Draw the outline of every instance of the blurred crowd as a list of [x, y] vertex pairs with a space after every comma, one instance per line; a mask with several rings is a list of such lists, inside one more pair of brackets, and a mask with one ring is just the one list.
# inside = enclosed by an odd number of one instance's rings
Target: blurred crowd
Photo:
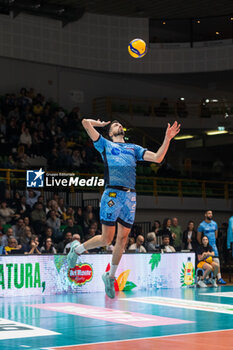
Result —
[[[94, 236], [101, 234], [101, 228], [98, 209], [89, 205], [85, 208], [79, 207], [71, 207], [66, 204], [64, 198], [55, 193], [52, 198], [46, 201], [41, 192], [29, 189], [24, 193], [15, 192], [13, 198], [8, 190], [5, 191], [5, 198], [1, 201], [0, 208], [0, 254], [52, 254], [61, 253], [68, 254], [71, 242], [76, 239], [82, 243]], [[173, 218], [164, 218], [162, 226], [159, 220], [155, 220], [151, 232], [146, 233], [142, 231], [142, 227], [135, 224], [132, 228], [127, 242], [125, 247], [125, 251], [131, 251], [139, 253], [152, 252], [162, 252], [166, 253], [179, 251], [183, 250], [196, 251], [199, 244], [197, 237], [197, 232], [194, 221], [189, 221], [184, 231], [179, 224], [178, 218]], [[218, 245], [220, 254], [224, 259], [225, 253], [227, 225], [222, 225], [219, 231], [218, 240]], [[89, 253], [110, 252], [114, 249], [115, 238], [111, 245], [103, 248], [92, 249]]]
[[79, 107], [74, 107], [70, 113], [51, 101], [46, 101], [45, 97], [39, 93], [35, 93], [34, 89], [27, 90], [23, 87], [18, 95], [14, 94], [7, 94], [0, 98], [0, 137], [1, 149], [0, 166], [12, 169], [20, 168], [23, 169], [35, 163], [35, 158], [39, 157], [40, 164], [46, 166], [50, 169], [62, 170], [77, 169], [86, 171], [90, 168], [90, 164], [98, 164], [98, 153], [94, 151], [93, 145], [87, 136], [81, 124], [81, 117]]

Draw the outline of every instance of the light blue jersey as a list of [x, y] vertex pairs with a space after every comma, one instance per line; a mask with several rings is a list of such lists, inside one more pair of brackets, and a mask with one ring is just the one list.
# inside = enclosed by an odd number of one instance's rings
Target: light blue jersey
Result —
[[227, 248], [229, 249], [231, 248], [231, 244], [233, 241], [233, 215], [229, 220], [227, 234]]
[[140, 146], [134, 144], [128, 143], [119, 143], [110, 141], [101, 136], [94, 143], [94, 147], [99, 151], [104, 162], [105, 168], [105, 185], [114, 186], [121, 186], [133, 189], [135, 188], [136, 178], [136, 161], [142, 161], [146, 149]]
[[111, 189], [111, 186], [120, 186], [134, 190], [136, 179], [136, 161], [143, 161], [143, 156], [146, 150], [142, 147], [134, 144], [124, 143], [118, 143], [110, 141], [101, 136], [94, 142], [94, 146], [101, 154], [105, 167], [105, 186], [109, 186], [105, 190], [102, 196], [100, 206], [100, 220], [102, 224], [110, 226], [115, 226], [116, 222], [128, 228], [131, 228], [134, 222], [136, 206], [136, 192], [126, 192], [121, 189]]
[[216, 222], [212, 220], [208, 223], [205, 221], [201, 222], [198, 228], [198, 232], [200, 232], [208, 237], [209, 243], [212, 247], [214, 251], [215, 255], [215, 257], [218, 257], [218, 250], [216, 244], [216, 242], [215, 231], [218, 230], [218, 226]]

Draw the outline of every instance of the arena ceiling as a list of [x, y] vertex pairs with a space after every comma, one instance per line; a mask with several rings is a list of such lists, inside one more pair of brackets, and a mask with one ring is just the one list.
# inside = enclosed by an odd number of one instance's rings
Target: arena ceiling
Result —
[[132, 0], [60, 0], [49, 0], [43, 2], [66, 7], [72, 7], [79, 6], [85, 9], [85, 12], [104, 14], [134, 17], [145, 17], [161, 19], [195, 18], [210, 17], [225, 15], [233, 15], [233, 0], [188, 0]]
[[188, 0], [114, 0], [0, 0], [0, 13], [8, 15], [11, 11], [15, 17], [21, 12], [26, 12], [34, 15], [52, 17], [52, 18], [62, 20], [65, 24], [80, 19], [85, 12], [112, 15], [132, 17], [142, 17], [158, 19], [184, 19], [210, 17], [229, 15], [233, 15], [233, 0]]

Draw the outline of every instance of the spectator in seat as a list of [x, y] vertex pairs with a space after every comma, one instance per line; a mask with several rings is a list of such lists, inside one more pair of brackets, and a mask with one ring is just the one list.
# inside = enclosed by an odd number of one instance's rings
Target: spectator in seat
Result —
[[187, 250], [196, 251], [198, 244], [197, 237], [197, 233], [194, 228], [194, 222], [189, 220], [187, 229], [183, 232], [183, 237], [182, 242], [183, 240], [183, 246], [185, 250]]
[[14, 233], [12, 228], [8, 228], [6, 231], [6, 232], [3, 236], [2, 234], [1, 242], [1, 246], [3, 246], [3, 247], [7, 245], [8, 243], [9, 237], [14, 237], [15, 239]]
[[17, 121], [19, 120], [20, 116], [19, 111], [19, 107], [16, 106], [14, 109], [9, 112], [8, 116], [8, 120], [11, 120], [9, 119], [13, 118]]
[[41, 194], [38, 198], [38, 201], [37, 202], [41, 204], [44, 210], [45, 208], [44, 202], [44, 198]]
[[8, 245], [4, 247], [6, 254], [8, 254], [13, 250], [18, 250], [20, 255], [21, 251], [22, 246], [20, 245], [18, 245], [18, 243], [15, 237], [14, 236], [10, 236], [8, 240]]
[[147, 238], [145, 245], [146, 251], [149, 252], [159, 252], [160, 250], [157, 244], [156, 243], [156, 236], [154, 232], [150, 232], [148, 233], [146, 238]]
[[22, 132], [20, 136], [19, 143], [25, 146], [27, 146], [28, 151], [29, 150], [31, 146], [32, 142], [32, 138], [29, 132], [29, 129], [27, 128], [22, 128]]
[[23, 196], [21, 197], [19, 202], [17, 202], [16, 207], [16, 213], [20, 215], [23, 219], [25, 216], [29, 216], [29, 214], [31, 209], [30, 205], [27, 204], [26, 196]]
[[16, 192], [15, 193], [14, 198], [12, 199], [10, 191], [7, 189], [6, 188], [5, 193], [4, 201], [6, 201], [8, 207], [9, 207], [14, 210], [16, 207], [17, 202], [20, 200], [20, 195], [18, 191]]
[[58, 197], [55, 193], [54, 196], [55, 199], [52, 199], [51, 202], [51, 210], [54, 210], [56, 212], [56, 216], [61, 220], [62, 220], [63, 215], [60, 213], [58, 203]]
[[41, 254], [39, 246], [39, 240], [38, 236], [34, 235], [32, 235], [30, 242], [28, 245], [23, 246], [24, 254]]
[[59, 154], [57, 148], [58, 147], [53, 147], [52, 152], [49, 154], [48, 159], [48, 165], [50, 169], [57, 169], [59, 166]]
[[161, 224], [159, 220], [154, 220], [154, 223], [152, 227], [152, 231], [155, 233], [156, 237], [156, 241], [158, 245], [161, 245], [162, 243], [161, 227]]
[[46, 224], [46, 214], [41, 203], [36, 203], [35, 206], [34, 210], [32, 211], [31, 216], [32, 225], [36, 233], [37, 234], [41, 234], [42, 230], [43, 231]]
[[180, 226], [177, 218], [175, 217], [173, 218], [172, 219], [171, 232], [172, 232], [174, 240], [174, 246], [176, 250], [177, 251], [181, 250], [182, 246], [182, 236], [183, 234], [181, 226]]
[[64, 240], [62, 240], [61, 243], [60, 241], [56, 247], [57, 249], [58, 254], [59, 253], [63, 253], [64, 249], [67, 244], [72, 242], [72, 233], [70, 232], [66, 232]]
[[[88, 230], [88, 232], [85, 236], [85, 241], [86, 241], [92, 238], [96, 235], [96, 230], [94, 226], [92, 225], [91, 225]], [[88, 253], [99, 253], [105, 250], [104, 249], [103, 247], [96, 247], [98, 248], [90, 249], [89, 249]]]
[[24, 231], [23, 229], [23, 233], [19, 238], [19, 240], [21, 245], [25, 245], [30, 243], [32, 236], [33, 233], [32, 232], [31, 228], [29, 226], [25, 226]]
[[31, 209], [35, 204], [36, 203], [37, 203], [38, 198], [41, 194], [41, 192], [40, 191], [36, 191], [31, 189], [28, 189], [26, 192], [26, 205], [27, 203], [30, 207]]
[[91, 224], [91, 228], [92, 226], [95, 230], [95, 235], [100, 234], [101, 234], [101, 231], [98, 227], [98, 222], [97, 221], [93, 221]]
[[33, 106], [33, 113], [36, 115], [41, 115], [43, 111], [43, 105], [42, 107], [41, 103], [38, 102], [38, 103]]
[[175, 248], [174, 247], [170, 245], [170, 237], [168, 233], [167, 235], [163, 235], [162, 240], [161, 252], [164, 253], [169, 253], [176, 252]]
[[66, 232], [71, 232], [73, 234], [77, 233], [80, 234], [81, 238], [83, 238], [83, 231], [81, 226], [80, 225], [76, 225], [75, 226], [74, 221], [72, 218], [67, 220], [67, 225], [63, 231], [63, 234], [66, 234]]
[[45, 231], [46, 232], [43, 232], [40, 238], [41, 242], [39, 243], [44, 243], [44, 242], [47, 238], [51, 238], [51, 240], [53, 236], [53, 232], [52, 228], [48, 227], [47, 227]]
[[66, 221], [69, 219], [72, 219], [74, 222], [74, 211], [72, 207], [68, 207], [66, 211], [66, 212], [63, 213], [63, 220]]
[[10, 121], [8, 128], [7, 126], [6, 135], [6, 139], [8, 140], [9, 144], [16, 146], [18, 143], [19, 135], [18, 131], [18, 126], [15, 118], [12, 118]]
[[29, 162], [29, 158], [27, 154], [25, 152], [25, 147], [22, 145], [21, 144], [18, 148], [18, 152], [16, 156], [17, 163], [17, 167], [21, 168], [19, 169], [24, 169], [28, 167], [30, 165]]
[[129, 237], [135, 238], [134, 239], [134, 244], [138, 235], [142, 235], [142, 227], [138, 225], [136, 225], [134, 224], [131, 229]]
[[48, 201], [47, 199], [46, 209], [45, 207], [46, 216], [50, 211], [51, 209], [52, 211], [52, 200], [50, 199]]
[[161, 230], [159, 231], [159, 235], [163, 236], [168, 235], [170, 239], [170, 245], [174, 245], [173, 244], [175, 238], [175, 234], [172, 232], [171, 228], [172, 222], [170, 218], [165, 218], [163, 221], [163, 225]]
[[135, 239], [132, 237], [130, 237], [128, 236], [125, 246], [124, 251], [125, 252], [128, 250], [131, 245], [135, 243]]
[[23, 219], [21, 218], [19, 218], [16, 223], [16, 224], [12, 226], [12, 228], [14, 235], [18, 240], [20, 236], [23, 235], [25, 227], [25, 224]]
[[81, 239], [79, 234], [74, 234], [71, 241], [65, 245], [63, 252], [64, 254], [68, 254], [70, 250], [71, 243], [75, 240], [79, 241], [81, 244]]
[[7, 207], [7, 204], [5, 200], [4, 199], [1, 203], [0, 210], [0, 218], [3, 225], [10, 223], [15, 215], [14, 211], [11, 208]]
[[58, 203], [58, 211], [61, 216], [63, 216], [66, 211], [65, 203], [64, 202], [64, 198], [60, 197], [59, 196]]
[[85, 212], [84, 223], [84, 227], [85, 231], [87, 231], [89, 227], [94, 220], [94, 216], [93, 212], [87, 212], [86, 214]]
[[[52, 200], [56, 202], [58, 206], [59, 197], [58, 193], [54, 193], [53, 196]], [[53, 202], [52, 205], [54, 204]]]
[[144, 243], [144, 237], [142, 235], [138, 235], [136, 241], [137, 242], [129, 246], [128, 250], [135, 250], [136, 253], [146, 253], [146, 250], [143, 245]]
[[72, 154], [72, 168], [77, 169], [79, 169], [82, 164], [83, 164], [83, 160], [82, 158], [79, 150], [74, 150]]
[[89, 240], [90, 239], [96, 235], [96, 230], [94, 226], [92, 225], [91, 225], [88, 230], [88, 233], [85, 237], [85, 241]]
[[61, 223], [60, 219], [56, 216], [56, 214], [55, 210], [51, 210], [48, 215], [49, 215], [49, 218], [47, 220], [47, 224], [53, 231], [53, 235], [55, 242], [60, 242], [58, 241], [62, 238], [62, 234], [60, 230]]
[[80, 225], [80, 226], [84, 227], [84, 221], [82, 209], [81, 207], [78, 207], [74, 215], [75, 220], [75, 224]]
[[218, 271], [219, 267], [218, 263], [213, 261], [213, 258], [215, 255], [214, 251], [212, 247], [209, 243], [209, 240], [207, 236], [203, 236], [202, 239], [201, 245], [199, 245], [197, 249], [197, 253], [198, 261], [197, 268], [204, 269], [205, 272], [204, 272], [203, 276], [201, 276], [198, 282], [198, 286], [206, 288], [207, 287], [205, 283], [204, 284], [204, 280], [212, 271], [213, 273], [213, 278], [209, 279], [210, 283], [215, 287], [217, 287], [216, 278]]
[[41, 250], [40, 250], [42, 254], [55, 254], [57, 253], [55, 248], [54, 246], [51, 238], [47, 238], [45, 241], [45, 242], [41, 248]]
[[24, 217], [23, 221], [24, 221], [25, 226], [30, 226], [30, 221], [28, 216]]

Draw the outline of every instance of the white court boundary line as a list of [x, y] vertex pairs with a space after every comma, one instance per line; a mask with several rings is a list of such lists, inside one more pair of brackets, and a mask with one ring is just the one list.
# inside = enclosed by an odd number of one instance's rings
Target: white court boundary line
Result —
[[66, 345], [62, 346], [54, 347], [43, 348], [43, 349], [50, 350], [65, 348], [66, 348], [74, 346], [87, 346], [92, 345], [107, 344], [123, 342], [127, 342], [141, 340], [145, 340], [161, 338], [173, 337], [184, 336], [200, 334], [212, 333], [216, 333], [229, 331], [233, 331], [233, 328], [230, 329], [216, 330], [199, 332], [185, 333], [169, 335], [158, 336], [152, 337], [137, 338], [131, 339], [116, 340], [110, 341], [97, 342], [93, 343], [78, 344], [70, 345]]
[[186, 299], [181, 299], [166, 297], [160, 297], [155, 296], [151, 297], [146, 297], [126, 298], [122, 298], [119, 300], [126, 300], [129, 302], [134, 302], [147, 304], [159, 306], [172, 307], [178, 308], [189, 309], [199, 311], [211, 312], [228, 314], [233, 315], [233, 305], [231, 304], [212, 303], [212, 302], [194, 300]]

